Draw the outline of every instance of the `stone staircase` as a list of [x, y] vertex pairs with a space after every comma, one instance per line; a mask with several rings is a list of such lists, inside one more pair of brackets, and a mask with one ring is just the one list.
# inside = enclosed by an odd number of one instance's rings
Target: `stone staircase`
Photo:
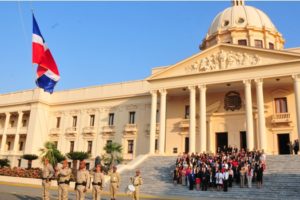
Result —
[[[183, 199], [199, 199], [199, 197], [203, 198], [226, 199], [289, 199], [300, 199], [300, 156], [286, 155], [282, 155], [278, 156], [267, 156], [267, 169], [264, 175], [263, 189], [257, 189], [255, 183], [253, 183], [253, 188], [239, 188], [239, 186], [235, 184], [227, 193], [214, 191], [189, 191], [187, 187], [179, 185], [173, 185], [172, 180], [172, 174], [176, 157], [172, 156], [150, 156], [141, 164], [136, 167], [141, 170], [144, 183], [141, 189], [141, 193], [149, 195], [161, 196], [165, 196]], [[130, 178], [135, 174], [135, 169], [131, 170], [126, 170], [121, 173], [122, 183], [121, 182], [120, 192], [124, 192], [129, 183]]]

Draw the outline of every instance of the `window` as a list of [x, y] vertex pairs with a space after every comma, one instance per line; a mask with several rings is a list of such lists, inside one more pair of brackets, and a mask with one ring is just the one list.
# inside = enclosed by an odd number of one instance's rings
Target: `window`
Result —
[[26, 127], [27, 125], [27, 121], [28, 120], [24, 119], [22, 121], [22, 127]]
[[243, 39], [244, 40], [238, 40], [238, 45], [242, 45], [247, 46], [247, 40]]
[[89, 170], [90, 168], [90, 163], [86, 163], [86, 169]]
[[185, 117], [183, 118], [188, 119], [189, 118], [190, 112], [190, 107], [191, 106], [187, 105], [185, 107]]
[[73, 120], [72, 127], [76, 127], [77, 125], [77, 116], [73, 116]]
[[109, 123], [108, 121], [109, 126], [113, 126], [114, 124], [114, 113], [109, 113]]
[[15, 123], [15, 121], [13, 120], [10, 121], [10, 126], [11, 128], [14, 127]]
[[90, 115], [90, 126], [93, 127], [95, 122], [95, 115]]
[[135, 112], [129, 112], [129, 124], [135, 124]]
[[11, 149], [11, 142], [9, 142], [11, 141], [7, 142], [7, 150], [10, 151]]
[[159, 150], [158, 149], [158, 139], [155, 139], [155, 151]]
[[75, 142], [74, 141], [70, 141], [70, 152], [74, 152], [74, 146]]
[[55, 141], [53, 142], [56, 148], [58, 147], [58, 141]]
[[128, 152], [126, 153], [130, 154], [133, 154], [134, 148], [134, 140], [128, 140]]
[[61, 117], [57, 117], [56, 120], [56, 128], [60, 128]]
[[269, 49], [273, 49], [272, 50], [274, 49], [274, 44], [270, 42], [269, 43]]
[[259, 48], [263, 48], [263, 44], [262, 40], [255, 40], [255, 47]]
[[21, 167], [21, 159], [18, 159], [18, 167]]
[[173, 153], [176, 154], [178, 153], [178, 148], [173, 148]]
[[157, 108], [156, 115], [156, 122], [157, 124], [160, 120], [160, 117], [159, 110]]
[[286, 113], [288, 112], [287, 103], [287, 98], [285, 97], [281, 98], [275, 98], [275, 105], [276, 113]]
[[23, 150], [24, 142], [22, 141], [20, 141], [19, 146], [19, 151], [22, 151]]
[[87, 153], [91, 154], [92, 152], [92, 146], [93, 142], [92, 141], [88, 141]]
[[69, 169], [70, 167], [71, 169], [71, 166], [72, 162], [68, 162]]

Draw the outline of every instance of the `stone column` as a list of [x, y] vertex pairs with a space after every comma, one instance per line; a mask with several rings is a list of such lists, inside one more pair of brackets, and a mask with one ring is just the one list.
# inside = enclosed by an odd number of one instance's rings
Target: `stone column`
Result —
[[254, 146], [254, 140], [253, 123], [253, 119], [252, 102], [251, 85], [251, 80], [245, 80], [243, 81], [245, 88], [245, 102], [246, 114], [246, 118], [247, 140], [247, 147], [249, 150], [253, 150]]
[[18, 148], [19, 146], [19, 142], [20, 134], [19, 136], [20, 130], [22, 125], [23, 113], [22, 111], [19, 111], [18, 114], [17, 129], [15, 135], [14, 146], [13, 150], [15, 154], [16, 153], [20, 150]]
[[155, 144], [156, 126], [156, 121], [157, 103], [157, 92], [158, 91], [154, 90], [152, 91], [151, 92], [152, 99], [151, 102], [151, 112], [150, 129], [150, 143], [149, 152], [150, 154], [154, 154], [155, 152]]
[[9, 123], [10, 117], [11, 114], [9, 113], [5, 113], [6, 115], [4, 128], [2, 137], [1, 146], [1, 152], [4, 152], [5, 150], [7, 136], [6, 134]]
[[190, 112], [189, 132], [189, 151], [191, 153], [195, 152], [195, 143], [196, 145], [195, 139], [196, 125], [195, 127], [196, 115], [196, 102], [195, 104], [196, 98], [196, 93], [195, 86], [189, 86], [188, 88], [190, 91]]
[[298, 137], [300, 140], [300, 74], [297, 74], [292, 76], [294, 80], [294, 87], [295, 103], [296, 111], [297, 121], [297, 125]]
[[199, 98], [200, 108], [199, 112], [200, 114], [199, 126], [200, 132], [200, 152], [206, 152], [207, 150], [206, 143], [207, 145], [207, 139], [206, 134], [207, 136], [206, 129], [206, 86], [204, 85], [199, 85], [200, 94]]
[[256, 90], [258, 113], [258, 126], [259, 142], [260, 146], [259, 147], [262, 151], [262, 149], [266, 151], [267, 150], [266, 139], [265, 120], [264, 109], [264, 105], [263, 86], [263, 79], [255, 79], [256, 85]]
[[164, 89], [160, 90], [159, 89], [160, 95], [160, 126], [159, 131], [160, 129], [159, 140], [159, 152], [160, 154], [164, 154], [165, 152], [165, 146], [166, 128], [166, 99], [167, 91]]

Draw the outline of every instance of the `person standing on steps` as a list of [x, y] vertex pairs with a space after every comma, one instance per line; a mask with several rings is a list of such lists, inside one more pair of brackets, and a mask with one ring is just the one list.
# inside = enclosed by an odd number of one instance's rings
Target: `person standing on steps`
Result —
[[136, 175], [133, 177], [131, 177], [131, 182], [133, 185], [135, 189], [135, 190], [132, 195], [132, 199], [135, 200], [139, 200], [140, 187], [143, 183], [143, 182], [142, 178], [140, 174], [141, 174], [140, 170], [136, 170]]
[[115, 166], [113, 166], [113, 170], [110, 174], [110, 188], [111, 200], [115, 200], [116, 198], [118, 188], [119, 190], [121, 179], [119, 173], [117, 171], [117, 167]]
[[299, 141], [297, 138], [294, 142], [293, 148], [294, 150], [295, 155], [298, 155], [299, 147]]

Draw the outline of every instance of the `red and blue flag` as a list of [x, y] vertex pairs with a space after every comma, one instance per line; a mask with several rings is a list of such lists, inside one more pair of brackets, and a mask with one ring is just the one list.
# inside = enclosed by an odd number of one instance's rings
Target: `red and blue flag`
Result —
[[38, 25], [34, 16], [33, 14], [33, 25], [32, 46], [32, 61], [33, 63], [38, 65], [37, 70], [37, 76], [36, 83], [38, 87], [42, 88], [46, 92], [53, 93], [54, 88], [57, 82], [59, 81], [60, 77], [58, 69], [54, 59], [50, 51], [47, 46], [43, 37], [41, 33]]

